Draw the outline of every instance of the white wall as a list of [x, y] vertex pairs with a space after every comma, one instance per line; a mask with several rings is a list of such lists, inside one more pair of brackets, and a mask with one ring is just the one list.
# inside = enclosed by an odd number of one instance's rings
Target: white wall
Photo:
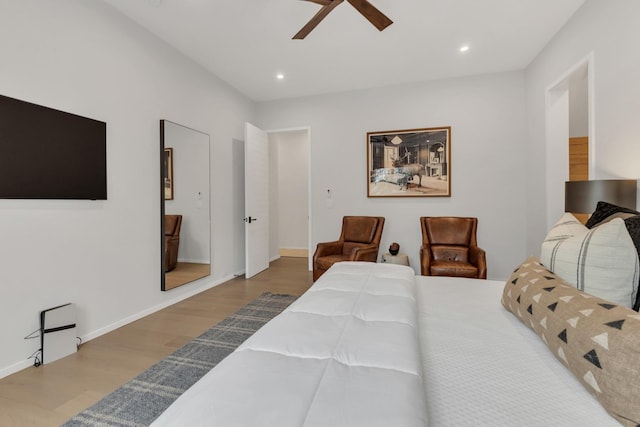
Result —
[[549, 229], [564, 213], [564, 184], [569, 178], [569, 112], [569, 94], [566, 88], [555, 88], [549, 91], [547, 103], [546, 132], [544, 138], [548, 141], [545, 159], [546, 175], [539, 177], [541, 183], [545, 183], [546, 189], [546, 225], [545, 229]]
[[279, 247], [280, 249], [279, 239], [280, 219], [278, 213], [279, 209], [278, 205], [279, 191], [280, 193], [278, 174], [278, 152], [280, 148], [273, 135], [268, 135], [269, 151], [269, 218], [269, 260], [275, 260], [279, 258]]
[[245, 273], [245, 223], [243, 219], [245, 216], [245, 200], [244, 196], [245, 182], [245, 173], [244, 162], [245, 150], [244, 141], [240, 140], [234, 139], [232, 145], [232, 182], [230, 186], [232, 193], [232, 228], [234, 237], [232, 270], [233, 274], [240, 275]]
[[[395, 240], [401, 245], [401, 251], [409, 253], [411, 266], [419, 272], [418, 252], [421, 241], [419, 217], [444, 215], [475, 216], [479, 218], [478, 241], [487, 250], [489, 278], [506, 278], [513, 268], [525, 258], [525, 227], [527, 212], [525, 208], [525, 172], [522, 167], [525, 141], [524, 72], [513, 72], [500, 74], [439, 81], [264, 103], [258, 104], [258, 125], [265, 129], [277, 129], [307, 126], [311, 127], [311, 189], [312, 247], [318, 242], [333, 240], [339, 237], [342, 215], [378, 215], [387, 217], [382, 239], [381, 254]], [[366, 132], [440, 126], [452, 126], [451, 167], [452, 197], [399, 199], [389, 198], [367, 198]], [[326, 204], [327, 189], [331, 190], [333, 206]]]
[[581, 137], [588, 136], [589, 123], [588, 114], [588, 83], [587, 72], [579, 72], [569, 80], [569, 137]]
[[[595, 134], [589, 136], [595, 148], [592, 153], [594, 168], [592, 179], [627, 178], [637, 179], [640, 175], [640, 164], [637, 160], [640, 156], [640, 102], [640, 85], [637, 78], [640, 73], [640, 57], [637, 53], [637, 42], [640, 38], [640, 2], [633, 0], [617, 0], [608, 2], [588, 0], [559, 33], [546, 47], [526, 71], [527, 85], [528, 142], [526, 146], [527, 188], [528, 219], [527, 250], [537, 255], [548, 226], [544, 217], [538, 214], [550, 201], [537, 177], [545, 174], [544, 151], [556, 150], [545, 142], [545, 90], [587, 56], [593, 52], [593, 68], [588, 71], [593, 74], [594, 86], [594, 124]], [[561, 211], [562, 206], [549, 206], [551, 210]]]
[[[77, 304], [77, 332], [86, 339], [98, 335], [148, 312], [218, 283], [232, 274], [234, 246], [229, 178], [232, 172], [232, 138], [243, 139], [243, 122], [253, 118], [254, 104], [102, 3], [77, 0], [61, 0], [53, 2], [0, 0], [0, 94], [55, 108], [107, 122], [108, 201], [0, 200], [0, 233], [4, 243], [0, 249], [1, 268], [0, 289], [0, 377], [29, 365], [26, 359], [38, 346], [37, 340], [25, 341], [23, 337], [38, 327], [38, 314], [42, 309], [69, 302]], [[211, 137], [213, 231], [212, 276], [168, 292], [160, 292], [160, 258], [159, 119], [167, 119], [208, 133]]]

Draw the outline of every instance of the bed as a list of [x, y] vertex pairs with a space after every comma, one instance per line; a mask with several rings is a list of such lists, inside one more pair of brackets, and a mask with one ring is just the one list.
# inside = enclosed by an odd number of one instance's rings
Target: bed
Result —
[[620, 425], [554, 356], [535, 332], [502, 307], [500, 300], [505, 283], [498, 281], [442, 277], [417, 277], [416, 281], [418, 286], [420, 306], [421, 347], [423, 354], [424, 381], [430, 426], [464, 426], [473, 424], [477, 426], [616, 426]]
[[452, 426], [615, 426], [620, 424], [569, 369], [549, 349], [536, 330], [505, 308], [511, 304], [506, 293], [512, 289], [502, 281], [416, 276], [411, 268], [399, 265], [351, 262], [335, 264], [299, 299], [260, 330], [174, 402], [152, 425], [157, 427], [181, 425], [198, 426]]

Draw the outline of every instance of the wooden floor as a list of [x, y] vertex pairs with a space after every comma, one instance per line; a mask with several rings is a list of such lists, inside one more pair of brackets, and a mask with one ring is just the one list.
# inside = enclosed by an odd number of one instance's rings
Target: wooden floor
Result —
[[0, 427], [58, 426], [82, 410], [94, 403], [226, 317], [264, 292], [272, 292], [299, 295], [308, 289], [312, 282], [312, 276], [308, 269], [307, 258], [282, 258], [270, 264], [269, 269], [248, 280], [241, 276], [95, 339], [82, 345], [77, 353], [43, 366], [29, 368], [0, 380]]
[[279, 251], [279, 255], [282, 257], [295, 257], [308, 258], [309, 254], [309, 253], [308, 249], [298, 249], [280, 248]]
[[178, 262], [174, 269], [165, 273], [165, 290], [169, 290], [182, 285], [207, 276], [210, 274], [210, 264], [209, 264]]

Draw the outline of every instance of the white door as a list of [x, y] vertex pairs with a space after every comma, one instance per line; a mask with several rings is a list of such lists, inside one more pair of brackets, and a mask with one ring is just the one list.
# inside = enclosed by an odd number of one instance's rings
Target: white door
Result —
[[248, 123], [245, 123], [245, 251], [245, 277], [249, 278], [261, 272], [269, 267], [269, 178], [268, 137], [266, 132]]

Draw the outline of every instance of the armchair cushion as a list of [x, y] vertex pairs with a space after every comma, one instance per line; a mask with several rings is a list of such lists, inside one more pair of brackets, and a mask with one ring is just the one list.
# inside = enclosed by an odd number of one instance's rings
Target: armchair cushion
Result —
[[452, 261], [432, 261], [430, 268], [431, 275], [436, 276], [451, 276], [455, 277], [478, 278], [478, 268], [466, 262]]
[[341, 240], [348, 242], [363, 243], [368, 244], [372, 242], [375, 236], [379, 219], [375, 217], [345, 217], [343, 225], [343, 235]]
[[463, 263], [468, 263], [468, 254], [469, 250], [468, 247], [455, 246], [451, 245], [432, 245], [432, 256], [434, 261], [451, 261]]

